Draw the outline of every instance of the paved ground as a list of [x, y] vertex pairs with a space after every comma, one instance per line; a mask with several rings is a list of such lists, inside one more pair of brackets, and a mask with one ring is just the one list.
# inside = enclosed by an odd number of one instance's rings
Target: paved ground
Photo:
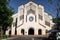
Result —
[[39, 38], [27, 37], [13, 37], [11, 38], [7, 38], [7, 40], [46, 40], [43, 38]]
[[24, 35], [26, 36], [16, 36], [7, 38], [6, 40], [46, 40], [44, 36], [44, 38], [41, 36], [35, 36], [37, 35], [33, 36], [33, 35], [28, 36]]

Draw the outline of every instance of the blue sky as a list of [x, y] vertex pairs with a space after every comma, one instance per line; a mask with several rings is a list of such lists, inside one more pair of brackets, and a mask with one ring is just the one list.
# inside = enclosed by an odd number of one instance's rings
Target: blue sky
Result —
[[[60, 5], [60, 1], [59, 0], [57, 1], [58, 0], [53, 0], [53, 4], [50, 4], [48, 0], [31, 0], [37, 4], [40, 4], [44, 6], [44, 11], [50, 14], [54, 17], [56, 17], [56, 8], [57, 8], [56, 4], [58, 1]], [[20, 6], [20, 5], [28, 3], [30, 0], [10, 0], [9, 5], [9, 6], [13, 8], [15, 13], [18, 11], [18, 6]]]

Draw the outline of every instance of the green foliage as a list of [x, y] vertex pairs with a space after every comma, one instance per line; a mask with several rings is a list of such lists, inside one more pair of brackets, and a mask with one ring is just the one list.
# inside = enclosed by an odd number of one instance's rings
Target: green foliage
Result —
[[53, 22], [55, 23], [59, 22], [60, 24], [60, 17], [58, 18], [53, 18]]
[[2, 7], [6, 6], [7, 2], [7, 0], [0, 0], [0, 6], [4, 6]]
[[1, 36], [0, 34], [0, 38], [5, 39], [9, 36], [6, 35], [3, 35]]
[[7, 27], [11, 25], [13, 20], [12, 16], [13, 12], [13, 10], [11, 8], [7, 7], [9, 1], [5, 0], [0, 0], [0, 26], [2, 26], [2, 30], [5, 31], [6, 31]]

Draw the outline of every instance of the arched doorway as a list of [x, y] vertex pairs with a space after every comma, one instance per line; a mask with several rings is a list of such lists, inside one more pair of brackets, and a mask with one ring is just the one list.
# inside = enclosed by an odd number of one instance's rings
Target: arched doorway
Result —
[[38, 35], [41, 35], [42, 34], [42, 30], [40, 28], [38, 31]]
[[11, 35], [11, 29], [9, 32], [9, 38]]
[[21, 32], [24, 36], [24, 29], [21, 29]]
[[28, 31], [28, 35], [34, 35], [34, 29], [32, 28], [31, 27]]

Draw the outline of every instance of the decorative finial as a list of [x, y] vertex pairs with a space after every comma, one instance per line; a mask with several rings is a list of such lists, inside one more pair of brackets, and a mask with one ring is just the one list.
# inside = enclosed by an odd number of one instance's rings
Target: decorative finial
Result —
[[[30, 3], [30, 10], [32, 7], [32, 3]], [[32, 2], [32, 0], [29, 1]]]

